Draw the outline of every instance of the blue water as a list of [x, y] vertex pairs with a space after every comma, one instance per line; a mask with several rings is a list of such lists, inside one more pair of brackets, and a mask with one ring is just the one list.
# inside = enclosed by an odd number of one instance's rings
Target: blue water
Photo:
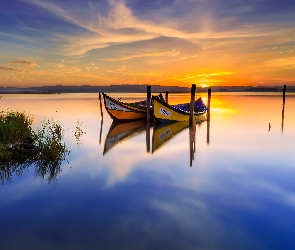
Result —
[[[202, 123], [196, 127], [195, 142], [195, 151], [192, 156], [190, 149], [189, 128], [182, 130], [154, 152], [148, 152], [146, 129], [141, 130], [116, 144], [103, 156], [104, 146], [112, 121], [104, 109], [102, 127], [98, 94], [36, 95], [3, 95], [1, 102], [1, 109], [10, 109], [28, 112], [35, 117], [34, 127], [38, 128], [42, 120], [46, 118], [60, 121], [66, 130], [65, 143], [71, 149], [71, 153], [61, 167], [62, 171], [53, 179], [49, 180], [36, 175], [36, 166], [30, 166], [21, 173], [14, 173], [10, 178], [2, 178], [0, 189], [0, 250], [29, 249], [72, 249], [170, 249], [295, 249], [295, 157], [294, 153], [295, 133], [295, 96], [287, 95], [284, 112], [284, 119], [282, 119], [282, 97], [276, 94], [262, 95], [224, 95], [212, 93], [210, 123]], [[73, 134], [78, 120], [85, 133], [78, 142]], [[150, 142], [152, 142], [154, 129], [152, 125], [150, 129]], [[171, 103], [177, 98], [177, 94], [171, 94]]]

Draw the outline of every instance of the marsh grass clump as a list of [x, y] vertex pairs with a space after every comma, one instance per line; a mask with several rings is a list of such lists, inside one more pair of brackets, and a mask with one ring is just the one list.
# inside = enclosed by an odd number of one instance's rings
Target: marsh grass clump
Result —
[[35, 174], [43, 178], [47, 178], [49, 182], [56, 179], [57, 175], [61, 172], [61, 165], [62, 163], [70, 152], [63, 141], [64, 133], [64, 129], [61, 124], [48, 119], [41, 124], [41, 128], [36, 131], [32, 130], [33, 117], [20, 112], [8, 111], [7, 112], [1, 111], [0, 116], [0, 181], [9, 180], [13, 174], [21, 175], [24, 169], [30, 166], [35, 166]]
[[0, 143], [2, 144], [15, 143], [33, 143], [33, 142], [35, 138], [35, 134], [31, 127], [33, 122], [33, 117], [20, 112], [6, 111], [8, 112], [1, 111], [0, 114]]

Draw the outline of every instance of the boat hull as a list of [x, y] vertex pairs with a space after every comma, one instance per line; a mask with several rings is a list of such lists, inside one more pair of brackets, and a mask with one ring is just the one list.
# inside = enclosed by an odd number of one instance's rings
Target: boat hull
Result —
[[108, 113], [114, 120], [121, 121], [126, 121], [142, 119], [146, 119], [147, 117], [147, 109], [143, 108], [132, 106], [126, 103], [124, 103], [114, 99], [103, 93], [104, 101], [105, 108]]
[[[156, 98], [153, 98], [153, 110], [155, 119], [161, 123], [166, 122], [188, 121], [189, 121], [190, 117], [190, 113], [186, 112], [176, 109], [170, 105]], [[207, 120], [207, 114], [206, 109], [205, 111], [196, 113], [194, 115], [194, 119], [197, 123], [203, 121]]]

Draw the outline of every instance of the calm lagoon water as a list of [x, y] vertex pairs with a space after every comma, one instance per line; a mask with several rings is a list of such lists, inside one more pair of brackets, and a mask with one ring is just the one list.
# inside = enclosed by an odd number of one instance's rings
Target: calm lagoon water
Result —
[[[2, 109], [23, 111], [34, 116], [34, 127], [38, 128], [43, 120], [50, 119], [61, 122], [66, 130], [65, 143], [71, 150], [69, 157], [61, 166], [62, 170], [55, 179], [42, 178], [36, 172], [35, 166], [30, 166], [21, 173], [12, 173], [11, 178], [2, 178], [0, 188], [0, 250], [16, 250], [53, 249], [57, 250], [128, 249], [210, 249], [246, 249], [295, 249], [295, 95], [287, 95], [284, 112], [282, 117], [282, 96], [277, 94], [240, 93], [236, 94], [219, 94], [213, 93], [211, 101], [211, 116], [210, 125], [205, 122], [196, 126], [194, 154], [190, 153], [190, 143], [189, 129], [185, 128], [173, 136], [168, 136], [164, 144], [156, 148], [152, 147], [158, 130], [151, 126], [148, 134], [145, 124], [135, 124], [125, 127], [114, 128], [130, 135], [116, 144], [118, 134], [108, 137], [112, 121], [104, 109], [102, 121], [98, 94], [20, 95], [3, 95], [0, 104]], [[169, 104], [189, 100], [189, 94], [169, 94]], [[140, 100], [144, 98], [144, 94], [113, 94], [127, 101]], [[85, 133], [78, 141], [75, 137], [74, 132], [78, 121]], [[172, 135], [173, 129], [164, 129], [161, 138], [165, 137], [168, 131]], [[202, 94], [205, 101], [207, 96]]]

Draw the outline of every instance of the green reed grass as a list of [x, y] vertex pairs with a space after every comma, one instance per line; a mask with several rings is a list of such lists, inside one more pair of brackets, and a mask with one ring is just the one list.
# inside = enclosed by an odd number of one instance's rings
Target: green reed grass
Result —
[[35, 131], [32, 129], [33, 117], [21, 112], [7, 110], [9, 111], [0, 111], [0, 179], [3, 183], [4, 179], [10, 179], [13, 173], [19, 175], [21, 175], [24, 169], [30, 166], [35, 166], [35, 173], [43, 178], [47, 176], [49, 181], [54, 180], [59, 172], [61, 171], [61, 165], [62, 163], [70, 152], [63, 141], [64, 131], [62, 124], [49, 119], [42, 122], [41, 127]]
[[33, 119], [30, 115], [26, 115], [25, 113], [10, 111], [1, 111], [0, 114], [0, 143], [6, 145], [4, 144], [11, 143], [31, 143], [33, 142], [35, 138], [35, 134], [31, 127], [32, 125]]

